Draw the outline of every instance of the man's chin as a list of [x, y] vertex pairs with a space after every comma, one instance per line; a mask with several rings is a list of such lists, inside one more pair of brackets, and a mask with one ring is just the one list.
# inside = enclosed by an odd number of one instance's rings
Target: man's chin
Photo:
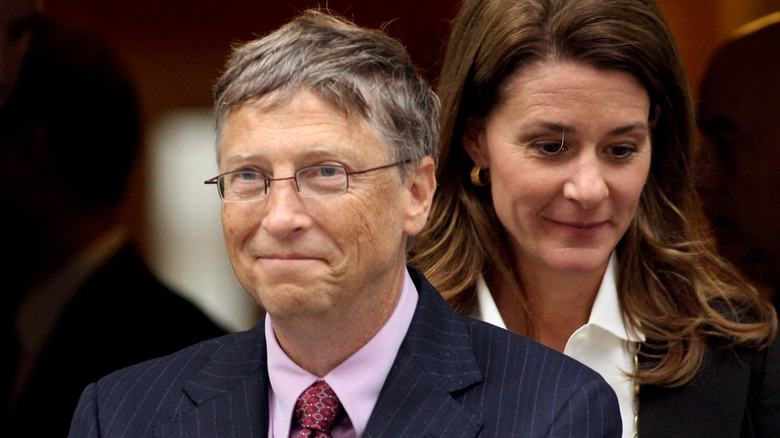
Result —
[[265, 294], [261, 293], [258, 300], [267, 312], [277, 319], [300, 319], [320, 315], [332, 309], [332, 301], [330, 295], [320, 287], [319, 288], [313, 284], [307, 285], [278, 284], [274, 285], [264, 286], [269, 293]]
[[317, 283], [317, 280], [321, 281], [326, 277], [328, 265], [322, 259], [257, 259], [252, 267], [252, 271], [258, 279], [270, 287], [282, 287], [287, 284], [294, 287], [297, 285]]

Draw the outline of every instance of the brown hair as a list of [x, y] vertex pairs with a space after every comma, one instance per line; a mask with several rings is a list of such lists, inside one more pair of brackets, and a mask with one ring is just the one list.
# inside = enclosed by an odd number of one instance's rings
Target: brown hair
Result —
[[461, 143], [466, 117], [484, 119], [502, 99], [507, 80], [522, 66], [545, 60], [570, 60], [600, 69], [621, 71], [634, 75], [646, 88], [653, 108], [660, 109], [652, 136], [652, 159], [650, 172], [635, 217], [617, 248], [619, 264], [618, 282], [619, 300], [625, 315], [661, 354], [654, 355], [650, 366], [640, 369], [636, 376], [639, 382], [673, 387], [688, 382], [698, 371], [710, 342], [718, 338], [718, 346], [766, 346], [777, 330], [777, 319], [773, 309], [715, 252], [695, 191], [690, 166], [694, 151], [694, 120], [689, 86], [672, 35], [652, 0], [465, 0], [454, 23], [437, 87], [442, 102], [439, 183], [428, 227], [419, 238], [413, 260], [456, 309], [464, 312], [473, 305], [476, 279], [489, 269], [495, 269], [520, 291], [520, 282], [493, 207], [490, 190], [471, 185], [468, 176], [473, 164]]

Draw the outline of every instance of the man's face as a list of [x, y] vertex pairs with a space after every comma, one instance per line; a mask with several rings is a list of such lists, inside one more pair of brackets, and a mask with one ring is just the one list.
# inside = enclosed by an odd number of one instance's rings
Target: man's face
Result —
[[755, 280], [766, 283], [777, 283], [780, 279], [780, 200], [776, 190], [780, 182], [780, 138], [777, 134], [778, 124], [757, 126], [753, 128], [742, 123], [745, 119], [734, 119], [735, 124], [726, 124], [723, 129], [711, 132], [703, 137], [703, 156], [701, 172], [700, 187], [707, 212], [711, 219], [718, 237], [720, 249], [725, 256], [743, 268]]
[[746, 50], [740, 47], [727, 53], [710, 71], [702, 87], [702, 97], [699, 109], [699, 122], [702, 129], [702, 158], [699, 162], [700, 188], [705, 206], [714, 226], [721, 252], [755, 280], [767, 284], [780, 284], [780, 205], [777, 188], [780, 183], [780, 90], [777, 83], [778, 60], [770, 57], [757, 56], [746, 60]]
[[31, 34], [30, 29], [31, 18], [36, 13], [36, 0], [0, 0], [0, 107], [4, 104], [14, 88], [18, 79], [29, 45]]
[[[398, 168], [391, 167], [373, 172], [349, 176], [349, 190], [343, 193], [322, 197], [300, 197], [292, 179], [272, 182], [266, 200], [242, 203], [222, 202], [222, 220], [227, 249], [236, 275], [246, 289], [275, 319], [305, 314], [312, 316], [335, 309], [357, 308], [360, 300], [381, 305], [380, 300], [394, 300], [396, 296], [387, 289], [400, 287], [399, 281], [404, 268], [406, 236], [417, 234], [424, 223], [414, 213], [416, 206], [412, 177], [402, 181]], [[349, 119], [309, 91], [300, 91], [285, 103], [265, 108], [255, 104], [248, 104], [233, 111], [223, 126], [220, 149], [220, 171], [257, 170], [273, 178], [291, 177], [302, 167], [327, 164], [343, 165], [348, 171], [358, 171], [390, 163], [383, 143], [365, 123], [354, 118]]]

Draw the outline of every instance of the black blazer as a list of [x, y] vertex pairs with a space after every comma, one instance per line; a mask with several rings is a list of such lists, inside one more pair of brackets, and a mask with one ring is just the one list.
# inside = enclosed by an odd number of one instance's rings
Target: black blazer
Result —
[[[597, 373], [553, 350], [520, 336], [456, 313], [417, 270], [409, 269], [420, 294], [414, 317], [367, 425], [364, 438], [433, 437], [620, 437], [621, 427], [616, 395]], [[81, 398], [71, 426], [70, 437], [133, 437], [266, 437], [268, 430], [268, 384], [264, 328], [262, 323], [252, 330], [197, 344], [170, 356], [146, 362], [114, 373], [87, 388]]]
[[780, 336], [764, 351], [748, 350], [733, 352], [721, 350], [710, 353], [699, 374], [693, 381], [681, 387], [669, 389], [646, 385], [640, 386], [639, 421], [639, 437], [687, 438], [691, 437], [724, 438], [746, 438], [751, 437], [780, 438]]

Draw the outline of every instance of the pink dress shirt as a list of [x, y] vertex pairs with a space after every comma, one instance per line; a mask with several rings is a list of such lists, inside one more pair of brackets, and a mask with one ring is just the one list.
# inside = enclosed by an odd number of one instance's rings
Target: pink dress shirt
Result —
[[[418, 293], [407, 271], [405, 271], [402, 289], [398, 304], [387, 322], [374, 337], [353, 355], [322, 378], [332, 387], [349, 417], [334, 427], [331, 435], [335, 438], [354, 438], [362, 436], [386, 378], [390, 370], [413, 317], [418, 299]], [[298, 427], [292, 427], [293, 410], [298, 396], [319, 378], [296, 365], [279, 346], [273, 328], [270, 315], [266, 315], [265, 325], [268, 371], [271, 384], [269, 394], [269, 437], [276, 438], [296, 437]]]

